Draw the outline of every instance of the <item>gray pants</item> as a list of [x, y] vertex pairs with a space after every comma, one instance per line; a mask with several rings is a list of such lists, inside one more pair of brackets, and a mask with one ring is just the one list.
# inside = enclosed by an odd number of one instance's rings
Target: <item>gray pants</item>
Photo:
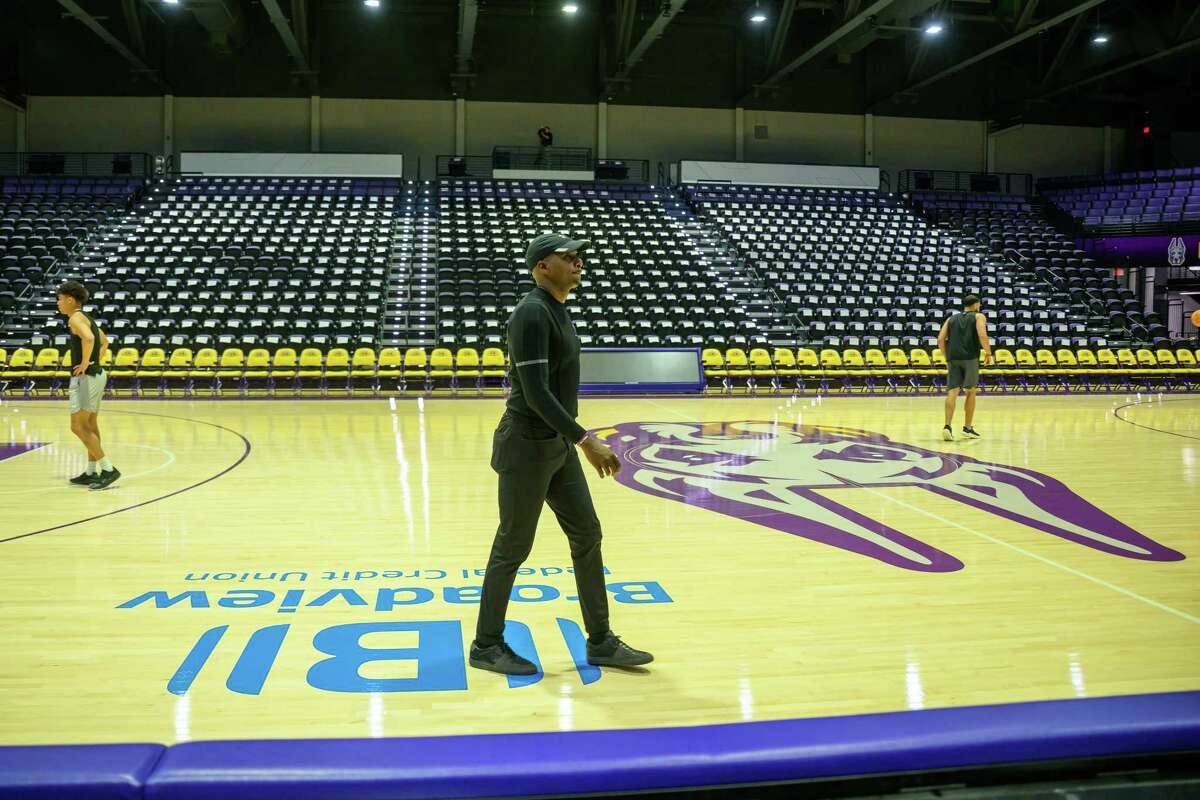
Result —
[[69, 387], [69, 407], [71, 415], [82, 411], [98, 413], [107, 382], [107, 373], [102, 371], [96, 375], [71, 376]]
[[491, 466], [499, 475], [499, 526], [495, 536], [483, 584], [476, 639], [482, 647], [502, 641], [506, 612], [517, 571], [530, 553], [543, 504], [548, 502], [569, 542], [579, 600], [586, 629], [590, 636], [599, 636], [609, 631], [608, 605], [601, 552], [601, 530], [576, 448], [562, 436], [535, 439], [526, 424], [506, 413], [494, 434]]
[[952, 360], [948, 362], [948, 374], [947, 389], [962, 389], [967, 390], [976, 389], [978, 385], [979, 371], [980, 365], [978, 359], [969, 359], [965, 360]]

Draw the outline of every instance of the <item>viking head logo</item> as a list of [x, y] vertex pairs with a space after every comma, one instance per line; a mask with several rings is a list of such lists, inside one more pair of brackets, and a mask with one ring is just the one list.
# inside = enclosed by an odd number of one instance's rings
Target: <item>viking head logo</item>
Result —
[[1127, 558], [1172, 562], [1185, 556], [1149, 539], [1088, 503], [1059, 481], [1032, 470], [980, 461], [964, 455], [942, 453], [890, 440], [882, 435], [850, 428], [742, 421], [709, 423], [625, 423], [597, 433], [625, 463], [616, 480], [625, 485], [653, 495], [698, 506], [869, 557], [905, 569], [933, 572], [957, 571], [964, 565], [951, 555], [829, 499], [834, 490], [906, 486], [917, 487], [1095, 549]]
[[1173, 267], [1183, 266], [1186, 259], [1186, 246], [1184, 240], [1180, 237], [1175, 237], [1170, 240], [1167, 250], [1168, 260], [1169, 265]]

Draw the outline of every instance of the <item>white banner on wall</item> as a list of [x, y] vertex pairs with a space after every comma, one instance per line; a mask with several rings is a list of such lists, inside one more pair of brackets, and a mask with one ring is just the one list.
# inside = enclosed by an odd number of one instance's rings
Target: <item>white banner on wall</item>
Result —
[[862, 189], [878, 189], [880, 185], [880, 168], [871, 166], [841, 166], [704, 161], [685, 161], [680, 162], [679, 182], [684, 183], [698, 183], [711, 182], [756, 185], [797, 186]]
[[182, 152], [180, 158], [180, 171], [216, 176], [291, 176], [314, 177], [403, 177], [403, 156], [398, 154], [279, 153], [189, 152]]

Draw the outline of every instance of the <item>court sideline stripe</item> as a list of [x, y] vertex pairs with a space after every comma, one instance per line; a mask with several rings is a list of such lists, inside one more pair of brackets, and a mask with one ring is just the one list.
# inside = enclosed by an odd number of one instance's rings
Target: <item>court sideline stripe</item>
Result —
[[[1168, 430], [1158, 428], [1134, 422], [1120, 415], [1118, 412], [1128, 407], [1149, 405], [1155, 401], [1150, 400], [1129, 403], [1119, 406], [1113, 409], [1113, 415], [1119, 420], [1128, 424], [1148, 430], [1189, 439], [1200, 440], [1200, 437]], [[1159, 403], [1168, 402], [1186, 402], [1183, 398], [1176, 399], [1160, 400]]]
[[[1200, 626], [1200, 617], [1185, 612], [1151, 599], [1125, 588], [1067, 566], [986, 534], [945, 518], [935, 513], [910, 504], [904, 501], [868, 487], [848, 481], [854, 485], [884, 499], [923, 514], [950, 526], [955, 527], [981, 538], [1064, 571], [1172, 614]], [[652, 404], [661, 408], [665, 407], [651, 401]], [[683, 416], [672, 409], [665, 409], [671, 412]], [[698, 420], [688, 418], [692, 423]]]
[[232, 429], [216, 423], [191, 418], [145, 412], [114, 410], [110, 410], [105, 413], [125, 414], [172, 419], [210, 426], [237, 436], [243, 442], [244, 450], [238, 460], [220, 472], [194, 484], [182, 488], [168, 494], [109, 512], [47, 528], [6, 538], [0, 538], [0, 544], [17, 540], [82, 524], [146, 506], [175, 496], [199, 487], [224, 476], [242, 464], [249, 456], [252, 449], [250, 441], [242, 434]]

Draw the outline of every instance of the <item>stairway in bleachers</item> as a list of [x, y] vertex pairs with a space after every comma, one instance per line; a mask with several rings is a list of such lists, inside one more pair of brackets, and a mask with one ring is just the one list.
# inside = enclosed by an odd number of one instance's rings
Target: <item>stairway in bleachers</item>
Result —
[[435, 341], [437, 320], [436, 295], [436, 268], [438, 217], [436, 184], [426, 182], [407, 182], [403, 193], [396, 204], [391, 256], [392, 266], [389, 274], [380, 345], [387, 347], [432, 347]]

